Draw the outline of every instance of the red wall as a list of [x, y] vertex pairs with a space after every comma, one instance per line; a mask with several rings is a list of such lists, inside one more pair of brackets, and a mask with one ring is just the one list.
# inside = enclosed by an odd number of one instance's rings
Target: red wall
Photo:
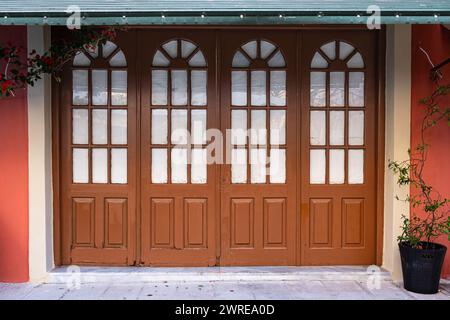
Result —
[[[426, 57], [419, 49], [420, 46], [427, 51], [432, 61], [436, 65], [450, 57], [450, 31], [439, 25], [414, 25], [412, 28], [412, 84], [411, 144], [411, 150], [420, 142], [420, 133], [421, 121], [423, 118], [423, 107], [417, 102], [422, 98], [430, 95], [433, 91], [434, 86], [429, 77], [431, 67]], [[439, 125], [431, 129], [425, 138], [430, 145], [428, 161], [424, 170], [426, 180], [446, 198], [450, 198], [450, 128], [444, 120]], [[450, 278], [450, 243], [445, 235], [437, 240], [448, 247], [443, 271], [443, 277]], [[450, 65], [447, 65], [442, 69], [443, 77], [441, 84], [450, 84]], [[444, 106], [450, 106], [450, 97], [447, 97], [447, 102]]]
[[[28, 140], [27, 107], [27, 89], [20, 89], [15, 97], [5, 98], [0, 98], [0, 282], [24, 282], [29, 280], [28, 263]], [[0, 42], [5, 43], [9, 41], [26, 48], [27, 40], [26, 27], [0, 27]], [[4, 69], [4, 62], [0, 62], [0, 68]]]

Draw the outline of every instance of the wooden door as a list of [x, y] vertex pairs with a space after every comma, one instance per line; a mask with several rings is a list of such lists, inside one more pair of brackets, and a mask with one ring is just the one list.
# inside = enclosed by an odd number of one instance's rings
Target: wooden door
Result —
[[295, 265], [296, 213], [296, 136], [295, 131], [296, 107], [296, 32], [257, 31], [230, 31], [221, 33], [221, 53], [219, 58], [221, 70], [221, 119], [223, 132], [227, 133], [226, 146], [226, 163], [221, 166], [221, 265]]

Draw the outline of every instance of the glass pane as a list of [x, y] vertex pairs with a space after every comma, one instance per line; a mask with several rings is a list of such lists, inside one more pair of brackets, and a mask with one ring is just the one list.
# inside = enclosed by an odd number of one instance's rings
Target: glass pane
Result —
[[113, 70], [111, 73], [111, 105], [127, 105], [127, 71], [117, 70]]
[[340, 45], [339, 53], [339, 57], [341, 60], [345, 60], [348, 56], [354, 49], [354, 47], [346, 43], [341, 41], [339, 45]]
[[111, 113], [111, 143], [114, 144], [127, 144], [127, 110], [112, 110]]
[[251, 122], [250, 143], [253, 145], [266, 145], [267, 141], [266, 134], [267, 130], [266, 125], [266, 111], [264, 110], [252, 110], [251, 113]]
[[326, 116], [325, 111], [311, 111], [310, 114], [310, 144], [313, 145], [325, 145], [326, 125]]
[[186, 144], [187, 142], [187, 110], [183, 109], [179, 110], [172, 110], [171, 119], [171, 142], [174, 144]]
[[270, 106], [286, 106], [286, 71], [270, 71]]
[[283, 56], [279, 50], [274, 54], [274, 55], [268, 62], [269, 67], [284, 67], [285, 65], [285, 61]]
[[336, 57], [336, 43], [337, 42], [333, 41], [321, 46], [321, 49], [326, 55], [330, 60], [334, 60]]
[[172, 105], [187, 105], [187, 71], [183, 70], [173, 70], [171, 71], [172, 93]]
[[154, 56], [152, 64], [153, 66], [166, 67], [170, 64], [170, 62], [168, 58], [158, 50], [157, 50]]
[[313, 57], [311, 64], [311, 68], [326, 68], [328, 67], [328, 63], [325, 59], [320, 53], [316, 52], [314, 56]]
[[250, 41], [242, 46], [242, 49], [247, 53], [250, 58], [255, 59], [257, 56], [257, 42], [255, 41]]
[[232, 63], [232, 67], [247, 67], [250, 65], [250, 61], [239, 51], [237, 51], [234, 56], [233, 59]]
[[266, 104], [266, 72], [264, 71], [251, 71], [251, 105], [254, 106], [265, 106]]
[[207, 111], [205, 110], [192, 110], [191, 113], [191, 139], [192, 144], [196, 145], [201, 144], [205, 144], [206, 142], [206, 129], [207, 115]]
[[310, 102], [311, 106], [325, 106], [326, 104], [326, 73], [324, 72], [311, 72], [310, 79]]
[[187, 183], [187, 149], [177, 148], [171, 149], [171, 183]]
[[108, 122], [108, 111], [105, 109], [92, 109], [92, 144], [107, 144], [108, 140], [108, 130], [107, 126]]
[[276, 46], [266, 41], [262, 40], [260, 43], [260, 54], [262, 59], [265, 59], [274, 51], [275, 47]]
[[325, 182], [325, 177], [326, 159], [325, 150], [323, 149], [312, 149], [314, 150], [310, 150], [310, 183], [313, 184], [324, 184]]
[[349, 75], [349, 106], [353, 107], [353, 106], [357, 107], [358, 106], [364, 106], [364, 73], [362, 72], [350, 72]]
[[271, 149], [270, 152], [270, 183], [285, 183], [286, 181], [286, 150], [284, 149]]
[[203, 184], [207, 183], [207, 153], [206, 149], [192, 149], [192, 153], [191, 176], [191, 183], [196, 184]]
[[331, 111], [330, 114], [330, 145], [344, 145], [344, 138], [345, 116], [345, 112], [343, 111]]
[[151, 170], [152, 174], [152, 183], [166, 183], [168, 182], [167, 165], [167, 149], [152, 148], [152, 166]]
[[266, 181], [266, 172], [267, 156], [265, 147], [264, 149], [263, 149], [260, 148], [256, 149], [251, 149], [250, 152], [251, 175], [251, 183], [265, 183]]
[[92, 151], [92, 183], [108, 183], [108, 153], [106, 148], [93, 148]]
[[177, 40], [173, 40], [166, 43], [162, 45], [162, 46], [166, 52], [167, 52], [170, 57], [175, 58], [178, 56], [178, 44]]
[[348, 140], [349, 145], [363, 145], [364, 143], [364, 111], [350, 111], [349, 114], [349, 131], [348, 136], [349, 142]]
[[270, 110], [270, 145], [282, 145], [286, 144], [286, 110]]
[[231, 171], [232, 175], [231, 180], [232, 183], [246, 183], [247, 181], [247, 150], [245, 149], [232, 149], [232, 164]]
[[203, 70], [192, 70], [191, 73], [191, 105], [199, 106], [203, 106], [207, 104], [207, 92], [206, 94], [207, 86], [207, 72]]
[[331, 149], [330, 151], [329, 162], [330, 160], [329, 167], [329, 180], [330, 184], [342, 184], [344, 183], [345, 175], [344, 169], [345, 163], [345, 151], [341, 149]]
[[85, 67], [90, 66], [91, 62], [91, 60], [82, 52], [78, 52], [75, 56], [74, 60], [73, 61], [73, 66], [81, 66]]
[[115, 44], [109, 41], [107, 41], [103, 46], [102, 48], [103, 52], [102, 54], [103, 58], [108, 58], [109, 56], [117, 47]]
[[76, 105], [87, 105], [88, 103], [88, 70], [73, 70], [73, 74], [72, 72], [73, 78], [73, 104]]
[[111, 183], [123, 184], [127, 183], [127, 148], [111, 148]]
[[182, 40], [181, 43], [181, 50], [182, 58], [187, 58], [195, 49], [196, 47], [197, 46], [192, 43], [188, 41]]
[[92, 105], [106, 105], [108, 96], [108, 74], [107, 70], [92, 70]]
[[245, 71], [232, 71], [232, 105], [237, 106], [246, 106], [247, 104], [247, 72]]
[[204, 56], [201, 50], [194, 54], [194, 55], [189, 61], [189, 65], [193, 67], [205, 67], [206, 65], [206, 61]]
[[[167, 138], [168, 134], [167, 135], [168, 129], [168, 110], [164, 109], [152, 109], [152, 118], [151, 144], [167, 144], [168, 140]], [[159, 149], [153, 149], [156, 150], [161, 150]]]
[[88, 109], [73, 109], [72, 114], [72, 140], [73, 144], [88, 144]]
[[72, 179], [74, 183], [89, 183], [89, 166], [88, 149], [74, 148], [73, 151], [73, 155], [72, 172], [73, 176]]
[[345, 73], [343, 72], [330, 72], [330, 106], [344, 106], [345, 102]]
[[232, 127], [231, 136], [231, 143], [235, 145], [245, 145], [247, 142], [247, 111], [243, 110], [232, 110], [231, 113], [231, 129]]
[[125, 56], [122, 51], [119, 51], [109, 60], [110, 66], [117, 67], [126, 67], [126, 61]]
[[347, 67], [352, 68], [362, 68], [364, 67], [364, 63], [362, 57], [360, 53], [357, 53], [353, 55], [347, 63]]
[[360, 184], [364, 182], [364, 150], [353, 149], [349, 149], [351, 150], [348, 150], [348, 183], [351, 184]]
[[165, 70], [153, 70], [152, 73], [152, 105], [167, 105], [168, 99], [168, 87], [167, 81], [168, 79], [168, 72]]

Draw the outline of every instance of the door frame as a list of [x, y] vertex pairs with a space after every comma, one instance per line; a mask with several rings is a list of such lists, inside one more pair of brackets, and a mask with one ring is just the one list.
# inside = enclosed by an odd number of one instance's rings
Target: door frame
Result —
[[[376, 80], [377, 87], [375, 107], [377, 116], [376, 127], [376, 144], [375, 149], [377, 153], [376, 174], [376, 192], [375, 196], [376, 202], [376, 241], [375, 260], [377, 265], [382, 265], [383, 246], [384, 206], [385, 144], [385, 106], [386, 64], [386, 27], [382, 25], [381, 29], [373, 32], [377, 32], [377, 39]], [[53, 205], [53, 258], [56, 266], [62, 265], [62, 260], [61, 193], [61, 155], [62, 149], [60, 144], [61, 124], [60, 100], [61, 96], [61, 84], [53, 78], [51, 86], [51, 110], [52, 146], [51, 151], [52, 169]], [[300, 68], [300, 62], [299, 46], [301, 46], [301, 31], [316, 30], [331, 30], [360, 31], [367, 30], [366, 25], [332, 25], [270, 26], [252, 25], [240, 26], [187, 26], [165, 26], [161, 29], [179, 29], [179, 28], [196, 30], [201, 29], [216, 29], [216, 43], [222, 30], [238, 29], [263, 30], [297, 30], [297, 68]], [[296, 264], [301, 265], [300, 247], [301, 243], [299, 211], [297, 214], [297, 233]], [[52, 39], [63, 37], [68, 31], [63, 27], [52, 27]], [[162, 28], [159, 26], [136, 26], [132, 29]], [[297, 159], [300, 159], [301, 146], [299, 141], [297, 147]], [[301, 90], [297, 90], [297, 105], [301, 102]], [[216, 254], [220, 256], [220, 244], [216, 244]], [[140, 200], [140, 190], [136, 190], [137, 204]], [[297, 73], [297, 84], [301, 79], [301, 72]], [[136, 214], [138, 227], [140, 222], [140, 214]], [[218, 99], [221, 97], [221, 89], [217, 88]], [[140, 130], [140, 121], [137, 121], [136, 130]], [[301, 118], [301, 112], [297, 112], [298, 122]], [[140, 245], [138, 241], [136, 251], [140, 252]], [[220, 222], [216, 232], [220, 232]], [[219, 186], [215, 193], [220, 194]], [[216, 76], [220, 78], [220, 69]], [[141, 85], [137, 79], [137, 88]], [[217, 58], [221, 57], [219, 50]], [[138, 103], [138, 113], [141, 105]], [[141, 171], [136, 170], [137, 175]], [[139, 229], [136, 235], [140, 235]], [[137, 139], [139, 144], [139, 135]]]

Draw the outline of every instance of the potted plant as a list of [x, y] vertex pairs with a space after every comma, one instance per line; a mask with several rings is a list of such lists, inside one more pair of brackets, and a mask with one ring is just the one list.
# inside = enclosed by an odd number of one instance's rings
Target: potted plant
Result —
[[426, 181], [424, 171], [430, 146], [425, 140], [427, 131], [444, 119], [450, 127], [450, 107], [442, 107], [444, 99], [450, 91], [450, 85], [440, 86], [428, 97], [424, 98], [420, 102], [424, 107], [424, 117], [422, 121], [419, 144], [412, 150], [408, 150], [409, 159], [402, 161], [389, 161], [388, 167], [398, 176], [397, 184], [401, 186], [411, 186], [411, 192], [404, 200], [396, 196], [398, 200], [405, 201], [410, 204], [411, 212], [410, 218], [402, 214], [402, 234], [397, 238], [400, 251], [402, 266], [404, 286], [406, 290], [424, 294], [438, 293], [441, 271], [447, 248], [435, 242], [437, 237], [447, 234], [450, 241], [450, 199], [445, 198]]

